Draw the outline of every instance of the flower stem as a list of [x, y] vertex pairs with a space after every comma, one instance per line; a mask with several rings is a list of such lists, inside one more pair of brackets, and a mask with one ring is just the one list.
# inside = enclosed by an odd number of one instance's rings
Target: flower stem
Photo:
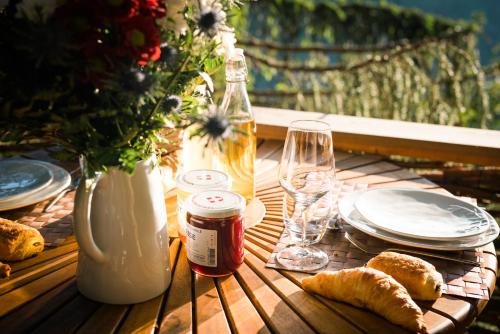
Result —
[[[164, 91], [168, 92], [169, 89], [176, 80], [181, 72], [188, 62], [191, 57], [191, 54], [188, 54], [182, 63], [179, 67], [175, 72], [167, 84]], [[151, 110], [146, 119], [146, 122], [150, 122], [149, 121], [155, 113], [157, 113], [160, 107], [164, 101], [167, 95], [168, 94], [164, 94], [156, 104]], [[139, 131], [132, 139], [131, 141], [132, 143], [136, 141], [144, 132], [146, 130], [142, 129], [144, 130]]]

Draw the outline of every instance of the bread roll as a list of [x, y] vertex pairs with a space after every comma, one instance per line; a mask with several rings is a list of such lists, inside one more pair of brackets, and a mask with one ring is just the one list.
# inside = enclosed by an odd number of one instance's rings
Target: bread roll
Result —
[[6, 219], [0, 218], [0, 260], [13, 261], [22, 260], [42, 252], [44, 248], [44, 240], [39, 231], [31, 227], [11, 221]]
[[10, 276], [11, 267], [7, 264], [0, 262], [0, 278], [5, 278]]
[[370, 267], [382, 271], [391, 276], [404, 286], [407, 290], [412, 298], [420, 300], [435, 300], [441, 296], [441, 288], [443, 284], [443, 279], [440, 273], [436, 271], [433, 265], [419, 258], [403, 254], [392, 252], [383, 252], [373, 258], [367, 263], [367, 267]]
[[328, 271], [320, 272], [314, 276], [302, 279], [302, 285], [305, 291], [316, 293], [326, 297], [351, 304], [358, 307], [366, 308], [382, 316], [395, 324], [399, 325], [416, 333], [427, 333], [427, 329], [423, 318], [423, 314], [421, 310], [410, 297], [406, 289], [392, 277], [380, 271], [371, 268], [357, 267], [359, 268], [347, 269], [334, 272]]

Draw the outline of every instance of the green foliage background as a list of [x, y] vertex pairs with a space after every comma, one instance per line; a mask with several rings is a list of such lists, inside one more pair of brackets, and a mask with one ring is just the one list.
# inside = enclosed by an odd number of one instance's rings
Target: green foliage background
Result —
[[233, 17], [239, 43], [246, 49], [251, 73], [251, 93], [253, 104], [340, 114], [396, 119], [412, 121], [489, 128], [499, 128], [498, 88], [493, 74], [498, 73], [498, 64], [494, 64], [485, 72], [481, 67], [476, 46], [476, 37], [481, 28], [480, 23], [448, 19], [383, 2], [377, 3], [357, 1], [269, 0], [249, 3], [239, 14]]

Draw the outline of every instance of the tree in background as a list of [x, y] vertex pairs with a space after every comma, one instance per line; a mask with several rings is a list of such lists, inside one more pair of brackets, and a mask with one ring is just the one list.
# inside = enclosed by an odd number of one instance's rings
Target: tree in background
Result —
[[481, 67], [476, 46], [476, 36], [482, 27], [476, 23], [448, 19], [427, 14], [415, 9], [407, 9], [383, 2], [379, 4], [302, 0], [270, 0], [250, 3], [243, 12], [233, 18], [238, 31], [238, 42], [246, 48], [252, 71], [251, 96], [255, 104], [302, 110], [312, 110], [330, 113], [394, 119], [421, 122], [478, 127], [497, 127], [499, 117], [496, 97], [490, 99], [487, 91], [496, 92], [493, 79], [488, 83], [487, 76], [497, 73], [500, 67], [498, 62], [485, 70]]

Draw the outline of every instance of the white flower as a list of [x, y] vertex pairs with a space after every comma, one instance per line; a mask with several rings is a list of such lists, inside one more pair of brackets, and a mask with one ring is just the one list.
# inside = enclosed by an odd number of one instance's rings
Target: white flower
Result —
[[207, 86], [206, 84], [202, 84], [200, 85], [196, 85], [194, 89], [194, 95], [198, 97], [196, 99], [199, 105], [203, 105], [207, 100], [208, 97], [210, 97], [210, 92], [207, 88]]
[[225, 55], [225, 59], [227, 59], [231, 58], [234, 54], [235, 45], [237, 41], [235, 37], [235, 35], [233, 31], [227, 30], [229, 31], [220, 31], [215, 37], [218, 46], [215, 51], [217, 55]]
[[167, 13], [166, 17], [162, 20], [162, 24], [164, 28], [174, 31], [177, 37], [186, 33], [188, 26], [186, 21], [184, 17], [183, 11], [187, 4], [187, 0], [167, 0], [166, 4], [167, 8]]
[[36, 22], [46, 22], [48, 18], [52, 15], [55, 10], [57, 6], [57, 0], [23, 0], [16, 6], [17, 10], [16, 17], [19, 18], [26, 18], [31, 21]]
[[204, 33], [210, 37], [216, 36], [220, 31], [229, 30], [226, 24], [226, 14], [221, 3], [214, 1], [208, 5], [206, 1], [201, 1], [201, 6], [199, 14], [197, 18], [198, 26], [199, 30]]
[[199, 72], [199, 74], [203, 79], [205, 82], [207, 87], [205, 88], [208, 88], [209, 92], [214, 92], [214, 84], [212, 79], [209, 75], [208, 73], [204, 72]]

